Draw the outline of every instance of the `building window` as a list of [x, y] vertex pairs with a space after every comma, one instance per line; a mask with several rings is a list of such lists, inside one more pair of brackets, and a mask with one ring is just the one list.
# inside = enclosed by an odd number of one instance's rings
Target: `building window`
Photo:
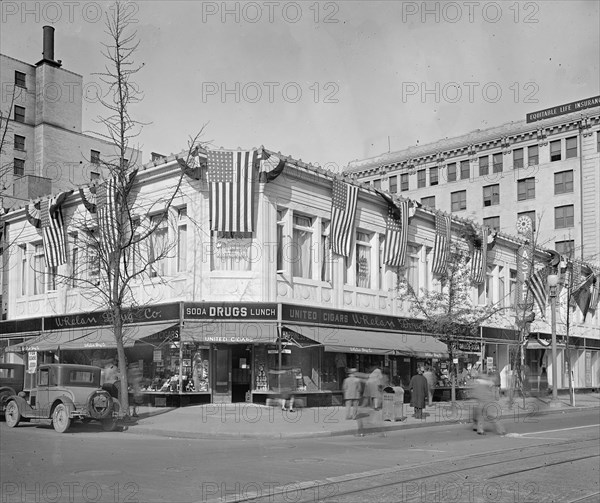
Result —
[[277, 241], [276, 264], [277, 273], [281, 273], [285, 272], [284, 262], [283, 258], [284, 254], [283, 250], [284, 248], [284, 238], [285, 218], [286, 210], [282, 209], [277, 209]]
[[24, 136], [16, 135], [15, 133], [14, 138], [14, 149], [20, 150], [23, 151], [25, 150], [25, 138]]
[[461, 181], [462, 180], [466, 180], [470, 178], [470, 163], [468, 160], [464, 160], [460, 162]]
[[481, 305], [486, 305], [493, 301], [492, 291], [493, 281], [492, 273], [494, 269], [488, 266], [486, 273], [486, 277], [483, 283], [478, 285], [478, 303]]
[[518, 187], [518, 201], [524, 200], [533, 199], [535, 198], [535, 185], [536, 181], [534, 177], [523, 179], [517, 181]]
[[26, 74], [22, 72], [18, 71], [15, 71], [15, 86], [26, 88]]
[[36, 244], [34, 247], [34, 251], [32, 259], [33, 279], [33, 295], [37, 295], [44, 294], [46, 290], [46, 283], [45, 278], [46, 276], [44, 250], [42, 244]]
[[429, 171], [430, 182], [430, 186], [438, 185], [438, 167], [431, 167]]
[[13, 163], [13, 169], [14, 175], [19, 176], [24, 176], [25, 172], [25, 161], [22, 159], [14, 158]]
[[493, 155], [493, 173], [498, 173], [503, 171], [503, 155], [502, 153], [498, 153]]
[[390, 193], [397, 193], [397, 176], [395, 175], [389, 177], [389, 189]]
[[429, 196], [421, 198], [421, 204], [424, 206], [434, 209], [435, 207], [435, 196]]
[[577, 157], [577, 137], [571, 137], [566, 139], [566, 159]]
[[379, 290], [384, 290], [387, 288], [386, 279], [386, 266], [384, 262], [385, 235], [381, 234], [379, 236], [379, 264], [378, 262], [379, 270]]
[[91, 171], [93, 172], [90, 172], [90, 179], [92, 182], [100, 179], [100, 173]]
[[90, 233], [88, 246], [86, 248], [86, 261], [88, 281], [94, 285], [99, 285], [100, 267], [100, 257], [98, 251], [99, 237], [95, 235], [96, 229], [90, 229]]
[[534, 211], [528, 211], [524, 212], [521, 212], [517, 214], [517, 218], [522, 217], [520, 216], [528, 217], [531, 219], [532, 225], [532, 231], [535, 232], [536, 230], [536, 212]]
[[357, 231], [356, 240], [356, 286], [364, 288], [370, 288], [371, 270], [370, 264], [371, 260], [371, 236], [368, 234], [363, 232]]
[[500, 218], [499, 216], [495, 216], [493, 217], [488, 217], [483, 219], [483, 224], [492, 229], [496, 231], [500, 231]]
[[509, 277], [509, 298], [510, 306], [513, 307], [516, 305], [516, 297], [517, 275], [517, 271], [510, 268]]
[[500, 196], [499, 195], [500, 188], [499, 184], [496, 184], [483, 187], [483, 203], [484, 207], [495, 205], [498, 205]]
[[539, 150], [538, 145], [533, 145], [528, 147], [528, 166], [532, 166], [540, 164], [539, 163]]
[[447, 174], [448, 182], [452, 182], [456, 181], [457, 177], [457, 171], [456, 163], [449, 163], [447, 167]]
[[250, 253], [252, 246], [252, 232], [213, 232], [213, 270], [232, 271], [247, 271], [251, 270], [251, 260]]
[[187, 251], [188, 247], [187, 238], [187, 223], [188, 225], [187, 207], [178, 208], [177, 240], [177, 272], [182, 272], [186, 271], [187, 263]]
[[498, 300], [500, 307], [506, 307], [506, 297], [505, 299], [506, 292], [505, 283], [504, 268], [501, 266], [499, 266], [498, 279]]
[[409, 176], [406, 172], [406, 174], [401, 174], [400, 177], [400, 187], [401, 191], [408, 191], [409, 189]]
[[376, 189], [381, 189], [381, 179], [375, 179], [377, 180], [373, 180], [373, 187]]
[[16, 122], [25, 123], [25, 109], [26, 108], [16, 105], [14, 107], [14, 121]]
[[100, 164], [100, 152], [95, 150], [91, 150], [90, 153], [90, 162], [93, 164]]
[[479, 174], [480, 176], [484, 176], [489, 174], [489, 156], [482, 156], [484, 157], [479, 157]]
[[423, 169], [417, 172], [417, 178], [418, 188], [422, 188], [426, 186], [426, 171], [427, 170]]
[[555, 244], [555, 250], [561, 255], [567, 257], [573, 257], [575, 251], [574, 240], [566, 240], [564, 241], [557, 241]]
[[560, 161], [561, 159], [561, 140], [550, 141], [550, 160], [551, 162], [556, 161]]
[[554, 181], [555, 195], [558, 194], [569, 193], [573, 192], [573, 170], [568, 170], [570, 171], [566, 171], [555, 173], [554, 177]]
[[565, 205], [567, 206], [555, 207], [555, 229], [574, 227], [574, 205]]
[[165, 214], [161, 214], [150, 217], [150, 229], [153, 229], [149, 241], [149, 253], [150, 277], [161, 277], [165, 275], [167, 271], [167, 267], [166, 257], [168, 250], [168, 231], [167, 218]]
[[600, 152], [600, 131], [598, 131], [597, 134], [597, 152]]
[[297, 277], [309, 279], [312, 278], [312, 234], [313, 220], [309, 217], [298, 215], [294, 215], [293, 220], [292, 247], [291, 251], [292, 269], [292, 276]]
[[523, 148], [519, 148], [514, 150], [513, 151], [513, 169], [520, 169], [524, 167], [524, 150]]
[[321, 281], [332, 282], [332, 266], [333, 256], [330, 244], [330, 224], [326, 221], [322, 222], [321, 239], [321, 253], [322, 257], [321, 272]]
[[79, 286], [79, 282], [81, 271], [79, 270], [80, 266], [79, 259], [80, 253], [78, 236], [77, 232], [70, 235], [71, 239], [71, 272], [70, 285], [73, 289]]
[[466, 190], [462, 190], [464, 191], [459, 191], [451, 193], [451, 211], [454, 212], [467, 209], [466, 198]]
[[419, 294], [419, 247], [409, 245], [407, 248], [407, 266], [405, 272], [406, 276], [406, 280], [408, 284], [417, 295]]
[[28, 268], [27, 259], [27, 250], [26, 245], [18, 245], [18, 249], [20, 262], [20, 271], [19, 276], [20, 286], [19, 291], [21, 296], [27, 295], [27, 272]]

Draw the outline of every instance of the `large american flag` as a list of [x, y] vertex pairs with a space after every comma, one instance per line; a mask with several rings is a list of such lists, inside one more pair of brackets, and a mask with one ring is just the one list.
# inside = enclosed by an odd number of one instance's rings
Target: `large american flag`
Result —
[[487, 256], [488, 238], [489, 232], [488, 228], [484, 226], [482, 230], [481, 239], [481, 246], [473, 246], [473, 255], [471, 261], [471, 279], [476, 284], [483, 284], [485, 279], [487, 270]]
[[[583, 320], [584, 322], [590, 309], [592, 297], [594, 294], [594, 284], [595, 278], [594, 274], [590, 274], [572, 293], [572, 298], [581, 311], [583, 316]], [[594, 311], [596, 306], [594, 306]]]
[[545, 317], [547, 294], [547, 278], [551, 269], [547, 266], [540, 269], [533, 274], [529, 280], [528, 283], [529, 288], [540, 311], [542, 317]]
[[333, 252], [346, 257], [350, 256], [351, 250], [351, 242], [356, 211], [359, 187], [334, 179], [333, 184], [331, 215], [331, 247]]
[[99, 230], [99, 236], [100, 244], [104, 249], [105, 253], [109, 254], [115, 251], [118, 241], [118, 228], [116, 214], [117, 208], [118, 186], [118, 181], [117, 177], [112, 177], [107, 180], [97, 188], [96, 201], [96, 207]]
[[596, 275], [593, 280], [591, 288], [591, 292], [589, 305], [588, 309], [592, 316], [594, 315], [600, 300], [600, 275]]
[[388, 204], [388, 213], [386, 221], [386, 235], [384, 247], [384, 263], [394, 267], [399, 267], [405, 265], [408, 237], [409, 200], [403, 200], [397, 205]]
[[40, 207], [41, 225], [43, 240], [45, 258], [47, 267], [57, 267], [67, 262], [67, 255], [66, 251], [64, 229], [61, 208], [57, 201], [60, 196], [49, 199], [44, 199], [41, 203]]
[[253, 232], [254, 228], [253, 187], [254, 168], [257, 158], [257, 151], [210, 150], [208, 154], [208, 167], [207, 180], [210, 185], [210, 208], [211, 230], [226, 232]]
[[435, 217], [436, 223], [436, 230], [433, 253], [433, 263], [432, 270], [434, 274], [442, 274], [446, 272], [449, 257], [451, 234], [451, 220], [449, 215], [444, 215], [438, 212]]

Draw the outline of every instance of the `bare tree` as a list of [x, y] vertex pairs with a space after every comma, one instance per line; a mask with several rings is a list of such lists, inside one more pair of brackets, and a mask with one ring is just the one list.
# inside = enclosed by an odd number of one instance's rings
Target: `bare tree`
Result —
[[406, 278], [406, 274], [398, 274], [398, 287], [399, 299], [408, 302], [410, 312], [423, 320], [423, 330], [433, 334], [439, 340], [447, 345], [450, 361], [451, 401], [456, 401], [456, 368], [453, 361], [458, 351], [459, 341], [465, 337], [478, 337], [480, 328], [484, 322], [500, 315], [506, 308], [502, 298], [498, 303], [479, 305], [473, 302], [472, 295], [472, 288], [474, 284], [470, 276], [469, 252], [464, 247], [452, 240], [447, 268], [439, 278], [439, 288], [430, 290], [422, 288], [416, 291]]

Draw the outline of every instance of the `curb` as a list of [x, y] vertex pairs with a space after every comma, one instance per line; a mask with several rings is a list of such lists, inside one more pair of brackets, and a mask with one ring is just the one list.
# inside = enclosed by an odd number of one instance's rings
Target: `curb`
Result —
[[[385, 436], [385, 432], [447, 425], [468, 424], [472, 421], [458, 420], [439, 421], [407, 424], [402, 422], [384, 425], [372, 428], [365, 428], [361, 429], [355, 428], [337, 431], [287, 432], [274, 433], [264, 432], [195, 432], [146, 427], [138, 425], [132, 425], [124, 432], [137, 435], [152, 435], [171, 438], [194, 439], [221, 439], [225, 440], [244, 439], [286, 439], [317, 438], [343, 436], [364, 436], [376, 434]], [[600, 409], [600, 406], [585, 406], [569, 408], [546, 409], [535, 411], [532, 417], [539, 415], [566, 414]], [[514, 413], [504, 413], [499, 419], [507, 419], [514, 418]], [[527, 409], [523, 409], [523, 417], [526, 417]]]

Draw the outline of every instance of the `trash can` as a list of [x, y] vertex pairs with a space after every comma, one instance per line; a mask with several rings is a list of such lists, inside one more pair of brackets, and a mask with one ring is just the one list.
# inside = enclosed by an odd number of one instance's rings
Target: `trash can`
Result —
[[386, 387], [383, 391], [383, 398], [382, 411], [383, 421], [397, 421], [403, 419], [403, 413], [404, 391], [402, 387], [396, 386], [398, 387]]

